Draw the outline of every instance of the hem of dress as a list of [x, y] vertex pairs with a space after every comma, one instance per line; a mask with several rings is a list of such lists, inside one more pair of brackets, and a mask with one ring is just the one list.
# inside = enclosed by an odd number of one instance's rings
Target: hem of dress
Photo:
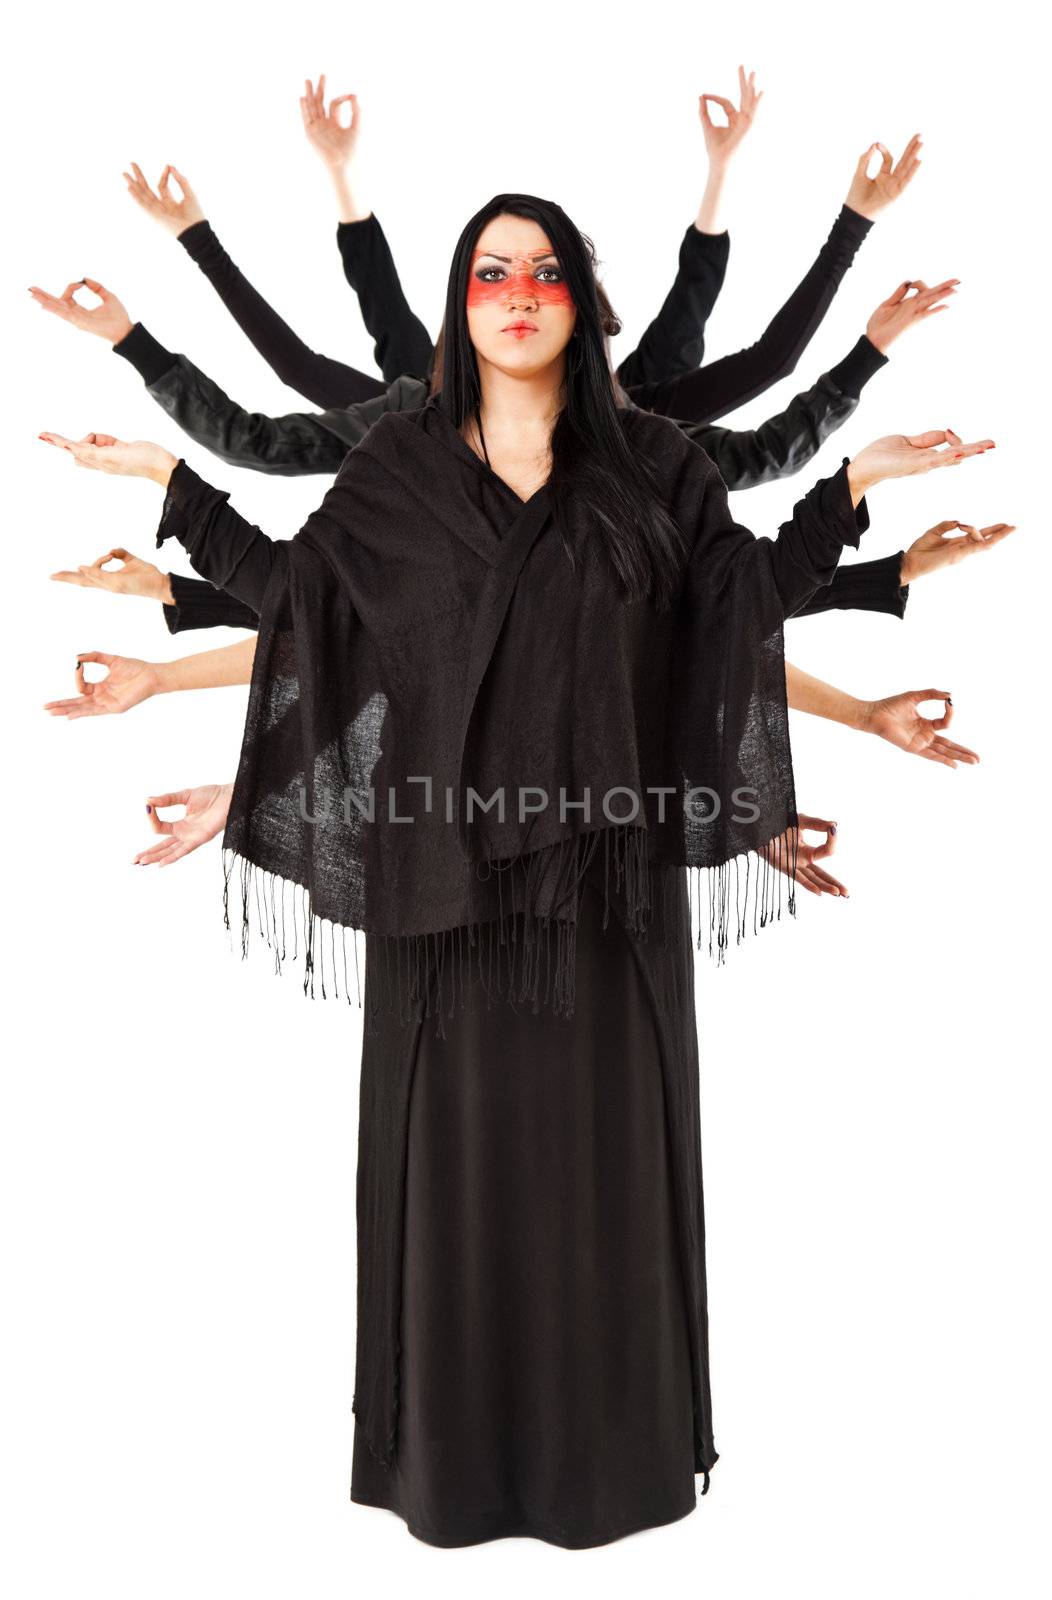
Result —
[[630, 1524], [613, 1531], [579, 1539], [569, 1539], [555, 1531], [526, 1523], [504, 1525], [493, 1531], [448, 1535], [426, 1530], [413, 1523], [404, 1511], [396, 1504], [367, 1498], [352, 1489], [350, 1497], [352, 1503], [387, 1511], [401, 1518], [410, 1534], [422, 1542], [437, 1548], [460, 1548], [507, 1538], [532, 1538], [566, 1549], [585, 1549], [599, 1547], [650, 1529], [660, 1528], [681, 1520], [697, 1509], [699, 1497], [695, 1491], [690, 1502], [670, 1514]]

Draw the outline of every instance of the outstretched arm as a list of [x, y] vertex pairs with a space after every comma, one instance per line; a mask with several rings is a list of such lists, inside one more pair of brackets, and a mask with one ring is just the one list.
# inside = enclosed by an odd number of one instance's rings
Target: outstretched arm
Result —
[[[319, 157], [334, 186], [339, 218], [337, 241], [347, 281], [357, 296], [365, 325], [374, 342], [374, 356], [388, 384], [407, 374], [423, 378], [429, 373], [434, 350], [428, 331], [408, 305], [381, 225], [360, 197], [356, 166], [362, 116], [357, 96], [348, 93], [332, 99], [326, 108], [324, 74], [315, 86], [307, 79], [300, 105], [306, 138]], [[349, 107], [345, 121], [343, 107]]]
[[[980, 760], [976, 753], [945, 738], [942, 731], [949, 727], [953, 714], [952, 700], [948, 692], [931, 689], [912, 691], [878, 700], [862, 700], [786, 662], [787, 699], [789, 707], [886, 739], [902, 750], [954, 768], [960, 763], [975, 765]], [[944, 701], [943, 716], [935, 718], [924, 717], [919, 708], [924, 702]]]
[[[118, 546], [98, 558], [94, 562], [51, 574], [52, 580], [118, 594], [138, 596], [161, 602], [166, 625], [170, 633], [217, 626], [257, 629], [258, 617], [254, 611], [204, 580], [161, 571], [158, 567]], [[121, 564], [116, 567], [107, 567], [113, 560]]]
[[[132, 172], [123, 174], [129, 191], [140, 207], [172, 233], [207, 278], [235, 321], [278, 378], [313, 404], [326, 408], [347, 405], [372, 397], [385, 387], [378, 379], [311, 349], [264, 299], [227, 254], [207, 219], [187, 179], [172, 166], [166, 166], [155, 191], [150, 188], [137, 164], [132, 164]], [[173, 178], [181, 191], [178, 197], [172, 190]]]
[[945, 309], [952, 287], [948, 281], [929, 290], [925, 284], [900, 284], [888, 299], [880, 303], [868, 321], [865, 332], [845, 358], [820, 379], [811, 389], [795, 397], [788, 407], [753, 430], [737, 430], [680, 421], [679, 426], [714, 458], [729, 489], [744, 489], [794, 474], [815, 455], [822, 443], [852, 415], [865, 384], [887, 363], [887, 351], [901, 334]]
[[[73, 720], [88, 716], [123, 713], [157, 694], [246, 684], [250, 682], [256, 642], [254, 637], [229, 646], [199, 653], [168, 662], [152, 662], [95, 651], [83, 652], [77, 657], [75, 677], [77, 696], [46, 703], [44, 708], [51, 715]], [[85, 664], [103, 665], [107, 670], [105, 678], [88, 681], [84, 675]]]
[[[883, 146], [872, 146], [861, 158], [846, 202], [816, 260], [755, 344], [673, 381], [657, 385], [636, 401], [659, 413], [697, 422], [711, 421], [739, 407], [791, 373], [829, 307], [842, 280], [877, 215], [903, 191], [919, 166], [919, 138], [913, 139], [895, 168]], [[866, 177], [866, 165], [878, 148], [882, 153], [882, 168], [876, 179]], [[942, 291], [948, 293], [957, 280], [948, 280]]]
[[[670, 291], [655, 319], [648, 325], [637, 347], [617, 368], [617, 377], [624, 387], [667, 381], [698, 367], [703, 359], [705, 328], [723, 284], [730, 245], [721, 209], [729, 167], [753, 120], [763, 93], [755, 89], [755, 75], [739, 67], [740, 105], [710, 93], [699, 97], [699, 112], [708, 158], [708, 177], [697, 219], [688, 229], [681, 244], [677, 274]], [[725, 125], [714, 123], [709, 105], [719, 106], [726, 118]]]
[[[280, 418], [248, 411], [227, 396], [223, 390], [189, 360], [166, 349], [141, 323], [133, 323], [120, 299], [95, 279], [68, 285], [62, 296], [53, 296], [36, 287], [30, 291], [41, 308], [76, 328], [102, 338], [140, 373], [152, 396], [192, 439], [230, 463], [269, 473], [292, 475], [337, 471], [347, 447], [314, 413], [291, 413]], [[100, 298], [100, 305], [85, 308], [74, 298], [82, 285]]]

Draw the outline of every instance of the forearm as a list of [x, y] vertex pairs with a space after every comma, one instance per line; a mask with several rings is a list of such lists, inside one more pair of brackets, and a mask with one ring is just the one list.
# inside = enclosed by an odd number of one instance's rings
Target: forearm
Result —
[[339, 224], [351, 224], [367, 220], [372, 214], [370, 208], [362, 203], [360, 194], [356, 195], [352, 187], [348, 167], [329, 167], [329, 173], [336, 200], [338, 218]]
[[821, 587], [831, 582], [845, 546], [858, 547], [861, 535], [869, 526], [868, 509], [861, 494], [857, 497], [850, 483], [849, 466], [846, 461], [832, 477], [818, 481], [794, 507], [792, 516], [780, 529], [772, 553], [773, 572], [786, 617], [792, 615]]
[[376, 380], [343, 363], [313, 351], [271, 307], [230, 258], [206, 220], [193, 225], [177, 236], [182, 246], [205, 275], [242, 331], [283, 383], [296, 390], [311, 403], [323, 407], [342, 406], [371, 396], [381, 387]]
[[909, 588], [903, 573], [904, 551], [899, 551], [885, 558], [838, 567], [830, 583], [819, 588], [791, 614], [795, 618], [813, 616], [833, 609], [860, 610], [903, 618], [909, 596]]
[[194, 654], [165, 663], [157, 664], [158, 693], [163, 693], [247, 684], [251, 681], [252, 669], [257, 640], [253, 637], [228, 646]]
[[679, 425], [714, 458], [729, 490], [742, 490], [796, 474], [812, 459], [822, 445], [856, 409], [862, 388], [887, 360], [863, 336], [842, 363], [819, 378], [812, 388], [794, 397], [785, 410], [768, 419], [754, 430], [732, 430], [710, 425]]
[[723, 203], [727, 172], [726, 167], [718, 163], [710, 163], [706, 183], [695, 224], [701, 234], [715, 235], [726, 231], [726, 223], [723, 212]]
[[266, 473], [290, 476], [337, 471], [345, 452], [342, 444], [311, 413], [294, 413], [277, 417], [248, 411], [230, 398], [215, 382], [185, 357], [167, 350], [140, 322], [134, 325], [127, 336], [112, 347], [139, 372], [153, 398], [188, 436], [226, 462]]
[[434, 352], [432, 342], [426, 328], [410, 307], [403, 290], [388, 241], [377, 218], [370, 213], [360, 220], [342, 219], [337, 231], [337, 241], [346, 280], [357, 295], [364, 323], [374, 343], [374, 357], [388, 384], [407, 374], [422, 378], [429, 372]]
[[706, 233], [692, 223], [681, 240], [676, 277], [657, 315], [646, 328], [636, 349], [619, 364], [616, 374], [632, 399], [644, 409], [657, 409], [651, 404], [652, 396], [670, 382], [697, 369], [704, 356], [704, 338], [707, 322], [723, 285], [729, 252], [729, 238], [725, 232]]
[[258, 614], [275, 563], [277, 544], [230, 507], [228, 495], [201, 480], [184, 461], [178, 461], [171, 472], [156, 541], [158, 549], [169, 537], [175, 537], [186, 551], [195, 570], [217, 588], [222, 589]]
[[216, 588], [204, 579], [187, 577], [181, 574], [164, 574], [167, 592], [164, 597], [163, 614], [168, 631], [173, 634], [218, 626], [253, 629], [258, 628], [258, 614], [242, 602]]
[[857, 730], [865, 727], [867, 704], [833, 685], [814, 677], [787, 661], [785, 665], [787, 701], [790, 708], [823, 718]]
[[872, 224], [844, 206], [814, 263], [756, 343], [656, 390], [651, 399], [651, 408], [665, 415], [696, 422], [712, 421], [745, 403], [793, 371], [799, 359], [829, 307], [843, 277]]

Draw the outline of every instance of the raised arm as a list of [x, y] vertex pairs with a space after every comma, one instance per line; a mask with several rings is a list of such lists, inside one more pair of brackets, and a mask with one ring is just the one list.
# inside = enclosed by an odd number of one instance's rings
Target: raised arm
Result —
[[307, 79], [300, 106], [306, 136], [333, 184], [338, 212], [337, 242], [346, 279], [357, 296], [364, 323], [374, 342], [374, 356], [387, 384], [406, 374], [422, 378], [430, 372], [434, 348], [426, 328], [410, 308], [401, 285], [388, 242], [377, 219], [361, 199], [357, 170], [357, 156], [361, 125], [361, 111], [356, 94], [336, 96], [326, 107], [324, 74], [315, 85]]
[[[677, 275], [661, 309], [643, 334], [636, 349], [617, 367], [618, 379], [625, 388], [670, 380], [699, 366], [703, 360], [705, 328], [723, 284], [730, 244], [721, 210], [729, 168], [754, 119], [762, 94], [755, 89], [755, 75], [739, 67], [740, 105], [716, 95], [699, 96], [699, 113], [708, 159], [708, 178], [697, 218], [687, 230], [680, 247]], [[709, 105], [719, 106], [727, 119], [723, 126], [714, 122]]]
[[[861, 158], [846, 201], [815, 261], [755, 344], [680, 378], [654, 385], [633, 399], [660, 414], [697, 422], [712, 421], [742, 405], [791, 373], [820, 323], [876, 216], [902, 192], [919, 166], [919, 138], [913, 138], [896, 167], [883, 146], [872, 146]], [[867, 178], [866, 165], [878, 148], [882, 154], [882, 168], [876, 179]], [[943, 295], [953, 292], [957, 280], [949, 280], [940, 287]]]
[[[211, 284], [239, 327], [281, 381], [321, 408], [349, 405], [381, 393], [384, 386], [378, 379], [310, 348], [264, 299], [228, 255], [207, 219], [187, 179], [170, 165], [164, 169], [156, 191], [151, 189], [137, 164], [133, 163], [131, 172], [123, 174], [130, 193], [144, 211], [171, 231]], [[177, 196], [172, 189], [173, 178], [182, 192]]]

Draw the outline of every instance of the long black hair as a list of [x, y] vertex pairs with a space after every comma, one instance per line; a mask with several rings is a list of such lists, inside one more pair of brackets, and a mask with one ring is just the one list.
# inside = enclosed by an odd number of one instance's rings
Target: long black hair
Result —
[[575, 330], [567, 349], [563, 405], [552, 432], [550, 490], [557, 523], [573, 560], [574, 552], [566, 531], [580, 524], [582, 511], [602, 536], [608, 556], [626, 594], [633, 599], [649, 596], [661, 605], [670, 601], [680, 567], [684, 539], [659, 494], [650, 465], [631, 449], [618, 411], [616, 383], [606, 352], [605, 335], [617, 331], [606, 296], [600, 304], [594, 247], [556, 203], [522, 193], [496, 195], [468, 221], [455, 247], [447, 290], [439, 404], [457, 427], [478, 414], [482, 395], [476, 356], [468, 331], [466, 304], [472, 256], [483, 228], [497, 216], [509, 214], [536, 221], [548, 238], [576, 310]]

